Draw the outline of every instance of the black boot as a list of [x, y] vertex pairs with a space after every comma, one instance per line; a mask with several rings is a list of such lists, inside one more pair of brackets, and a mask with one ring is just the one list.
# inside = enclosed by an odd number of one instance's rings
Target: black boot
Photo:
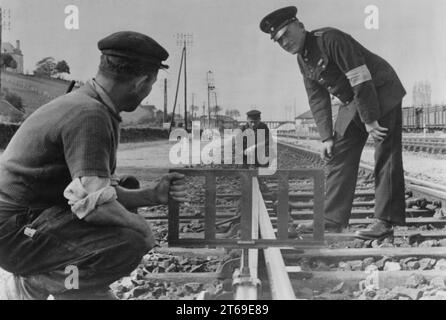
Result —
[[382, 239], [393, 235], [394, 231], [391, 223], [387, 221], [381, 220], [378, 219], [367, 228], [365, 229], [356, 231], [355, 236], [357, 238], [365, 240], [369, 240]]

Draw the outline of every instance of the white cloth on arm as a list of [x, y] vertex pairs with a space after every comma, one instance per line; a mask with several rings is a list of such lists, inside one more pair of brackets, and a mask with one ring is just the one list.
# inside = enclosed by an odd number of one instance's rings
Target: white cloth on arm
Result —
[[68, 203], [71, 207], [71, 211], [80, 219], [82, 219], [99, 206], [117, 199], [116, 190], [111, 184], [111, 179], [94, 176], [87, 176], [85, 177], [75, 178], [67, 187], [64, 191], [64, 196], [68, 201]]

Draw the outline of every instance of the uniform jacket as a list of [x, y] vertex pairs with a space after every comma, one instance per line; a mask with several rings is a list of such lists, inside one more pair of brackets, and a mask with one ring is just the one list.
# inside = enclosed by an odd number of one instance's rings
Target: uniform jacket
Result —
[[297, 60], [304, 79], [304, 83], [308, 96], [310, 106], [321, 138], [325, 140], [333, 136], [331, 101], [330, 94], [337, 97], [342, 103], [335, 126], [335, 131], [344, 136], [345, 131], [357, 112], [363, 123], [369, 123], [379, 119], [399, 104], [406, 92], [393, 68], [383, 59], [365, 48], [348, 34], [333, 28], [323, 28], [307, 33], [303, 52], [297, 54]]
[[[270, 131], [268, 127], [264, 122], [260, 122], [257, 126], [253, 128], [255, 140], [254, 141], [256, 147], [259, 141], [258, 138], [264, 139], [265, 144], [264, 148], [265, 156], [268, 157], [269, 155], [269, 144], [272, 139], [272, 137]], [[257, 150], [256, 149], [255, 156], [255, 165], [259, 167], [267, 167], [269, 166], [269, 162], [260, 165], [257, 154]], [[244, 152], [248, 147], [251, 147], [247, 145], [247, 139], [243, 139], [243, 148]], [[249, 125], [242, 125], [240, 129], [243, 132], [248, 129], [249, 129]], [[247, 164], [247, 156], [245, 155], [244, 154], [243, 159], [244, 164]], [[265, 131], [262, 133], [258, 132], [259, 128]], [[259, 133], [259, 138], [258, 136]]]
[[[271, 135], [268, 127], [264, 122], [260, 122], [257, 127], [254, 127], [253, 129], [255, 136], [255, 145], [257, 145], [258, 141], [257, 131], [260, 129], [264, 130], [265, 148], [266, 152], [268, 152], [270, 137]], [[241, 129], [242, 132], [250, 128], [249, 127], [248, 125], [243, 125], [242, 124]], [[246, 140], [244, 140], [244, 145], [243, 149], [246, 150], [248, 146], [247, 145]], [[263, 133], [261, 137], [263, 138]]]

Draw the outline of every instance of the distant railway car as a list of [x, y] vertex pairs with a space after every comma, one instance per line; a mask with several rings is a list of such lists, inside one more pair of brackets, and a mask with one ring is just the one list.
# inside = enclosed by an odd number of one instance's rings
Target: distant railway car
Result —
[[430, 130], [440, 130], [445, 131], [446, 129], [446, 106], [441, 105], [438, 105], [434, 106], [428, 107], [424, 109], [423, 122], [426, 128]]
[[436, 105], [422, 108], [418, 107], [407, 107], [402, 109], [402, 114], [403, 132], [420, 132], [426, 129], [429, 131], [446, 131], [446, 105]]
[[417, 131], [418, 127], [417, 122], [416, 109], [413, 107], [402, 108], [402, 118], [403, 128], [408, 132]]
[[423, 113], [423, 109], [421, 108], [411, 107], [407, 107], [402, 109], [402, 119], [403, 131], [408, 132], [417, 132], [422, 130], [423, 124], [423, 118], [422, 117]]

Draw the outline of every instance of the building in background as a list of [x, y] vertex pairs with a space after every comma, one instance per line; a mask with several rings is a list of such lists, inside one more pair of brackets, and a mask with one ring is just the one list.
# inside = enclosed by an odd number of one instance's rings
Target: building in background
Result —
[[429, 82], [427, 81], [419, 81], [414, 84], [412, 94], [413, 102], [413, 106], [417, 108], [424, 108], [429, 107], [432, 105], [431, 100], [431, 86]]
[[3, 54], [7, 54], [11, 55], [16, 62], [17, 64], [17, 68], [13, 69], [9, 68], [6, 69], [9, 71], [14, 72], [22, 74], [24, 73], [24, 67], [23, 58], [24, 60], [23, 54], [20, 47], [20, 40], [16, 40], [16, 47], [14, 47], [11, 43], [7, 42], [1, 43], [1, 53]]
[[158, 109], [153, 105], [141, 105], [132, 112], [124, 112], [120, 114], [123, 120], [122, 123], [123, 126], [141, 125], [145, 125], [155, 127], [162, 126], [162, 118], [158, 119], [156, 116]]
[[219, 115], [215, 116], [215, 114], [210, 120], [210, 122], [208, 116], [201, 116], [200, 119], [200, 125], [201, 129], [210, 128], [216, 128], [220, 130], [229, 129], [234, 129], [238, 128], [238, 121], [236, 120], [232, 117], [225, 115]]
[[[304, 135], [313, 135], [318, 134], [317, 127], [312, 114], [311, 110], [308, 110], [295, 118], [296, 133]], [[341, 106], [341, 102], [336, 98], [332, 98], [332, 113], [333, 127], [338, 115], [339, 107]]]

